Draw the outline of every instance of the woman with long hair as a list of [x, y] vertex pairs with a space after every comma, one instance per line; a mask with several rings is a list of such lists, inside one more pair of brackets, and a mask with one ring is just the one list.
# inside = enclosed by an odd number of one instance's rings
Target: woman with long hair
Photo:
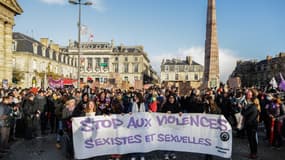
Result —
[[108, 115], [110, 114], [112, 109], [110, 105], [111, 101], [109, 97], [107, 97], [105, 92], [101, 92], [96, 100], [97, 114], [100, 115]]
[[[164, 104], [162, 108], [162, 112], [164, 113], [173, 114], [178, 113], [182, 114], [180, 113], [181, 111], [180, 106], [177, 100], [176, 101], [176, 96], [174, 94], [170, 94], [167, 98], [167, 100], [165, 104]], [[176, 154], [174, 152], [170, 151], [166, 151], [164, 154], [164, 158], [165, 160], [169, 160], [170, 158], [172, 159], [176, 159]]]
[[96, 108], [95, 103], [91, 100], [89, 101], [88, 101], [85, 109], [84, 110], [85, 116], [95, 116], [96, 114]]
[[[144, 103], [144, 99], [142, 94], [138, 92], [138, 93], [135, 94], [134, 99], [134, 103], [133, 101], [132, 106], [130, 114], [132, 113], [145, 112], [146, 112], [145, 104]], [[145, 160], [144, 154], [142, 153], [134, 153], [136, 154], [131, 154], [131, 160], [136, 160], [136, 157], [140, 157], [140, 160]]]

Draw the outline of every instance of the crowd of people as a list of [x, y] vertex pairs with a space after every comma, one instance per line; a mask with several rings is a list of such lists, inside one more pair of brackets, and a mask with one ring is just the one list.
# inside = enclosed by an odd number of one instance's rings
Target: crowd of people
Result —
[[[170, 114], [196, 113], [217, 114], [223, 114], [230, 123], [237, 136], [241, 138], [247, 137], [250, 148], [249, 158], [256, 159], [258, 154], [257, 150], [258, 146], [257, 140], [258, 130], [258, 124], [263, 123], [265, 127], [265, 139], [270, 145], [278, 150], [282, 145], [285, 129], [283, 121], [285, 117], [285, 110], [283, 102], [283, 96], [278, 92], [273, 93], [251, 88], [239, 89], [229, 89], [222, 87], [215, 89], [208, 89], [200, 91], [199, 89], [191, 89], [187, 95], [179, 95], [179, 88], [174, 87], [166, 88], [152, 87], [146, 90], [136, 90], [130, 87], [128, 90], [114, 89], [102, 89], [98, 88], [92, 89], [87, 86], [81, 89], [70, 88], [62, 89], [24, 89], [18, 88], [4, 89], [0, 89], [0, 156], [4, 156], [10, 149], [9, 144], [19, 138], [24, 138], [28, 140], [35, 138], [40, 138], [48, 134], [56, 134], [55, 144], [58, 149], [62, 148], [64, 141], [66, 152], [68, 157], [73, 157], [72, 133], [72, 117], [89, 116], [120, 114], [129, 114], [137, 112], [160, 112]], [[165, 151], [163, 157], [165, 160], [172, 159], [176, 159], [175, 152], [169, 151]], [[129, 155], [132, 160], [138, 159], [145, 160], [144, 153], [134, 153]], [[119, 155], [111, 155], [109, 159], [114, 159], [118, 160], [123, 156]], [[205, 155], [205, 159], [212, 159], [212, 155]]]

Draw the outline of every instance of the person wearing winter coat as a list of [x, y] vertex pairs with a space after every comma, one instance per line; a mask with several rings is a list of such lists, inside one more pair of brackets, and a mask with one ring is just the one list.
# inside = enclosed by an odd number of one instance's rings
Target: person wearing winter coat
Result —
[[[45, 92], [42, 90], [40, 90], [37, 95], [36, 95], [34, 100], [35, 106], [37, 109], [37, 111], [40, 115], [39, 119], [34, 119], [35, 123], [38, 125], [37, 128], [41, 128], [40, 129], [42, 135], [46, 133], [45, 132], [47, 127], [48, 116], [47, 112], [48, 102], [46, 95], [45, 97]], [[35, 121], [39, 120], [38, 121], [38, 122]]]
[[[134, 97], [134, 103], [133, 101], [132, 106], [130, 114], [135, 113], [142, 112], [146, 112], [146, 108], [145, 107], [143, 95], [140, 93], [136, 93]], [[135, 154], [131, 154], [131, 160], [136, 160], [136, 157], [140, 157], [140, 160], [145, 160], [144, 154], [142, 153], [133, 153]]]
[[249, 89], [246, 94], [245, 106], [244, 107], [242, 111], [242, 114], [244, 118], [244, 125], [248, 138], [250, 149], [250, 153], [248, 157], [248, 158], [252, 159], [256, 159], [257, 157], [257, 138], [258, 116], [258, 110], [256, 104], [257, 103], [254, 103], [255, 98], [253, 95], [253, 91], [250, 89]]
[[0, 153], [5, 153], [9, 147], [8, 144], [10, 129], [9, 119], [11, 111], [9, 105], [9, 98], [6, 96], [4, 96], [1, 103], [0, 104]]
[[[167, 102], [163, 105], [162, 109], [162, 113], [166, 113], [171, 114], [180, 113], [180, 114], [182, 113], [180, 107], [179, 103], [177, 102], [176, 97], [174, 94], [170, 94], [167, 98]], [[170, 151], [166, 151], [164, 154], [164, 160], [175, 159], [176, 159], [176, 154], [174, 152]]]
[[31, 93], [29, 93], [23, 103], [23, 112], [24, 116], [25, 130], [25, 138], [27, 139], [31, 139], [36, 136], [40, 136], [39, 135], [35, 135], [34, 131], [35, 126], [33, 121], [35, 120], [33, 119], [38, 119], [40, 118], [40, 114], [37, 110], [37, 108], [34, 102], [34, 95]]
[[271, 120], [271, 127], [270, 125], [271, 130], [269, 138], [270, 138], [270, 144], [278, 149], [280, 149], [280, 148], [282, 145], [283, 140], [282, 139], [282, 135], [281, 131], [283, 120], [285, 117], [285, 107], [284, 105], [279, 98], [273, 98], [273, 102], [265, 106], [267, 115]]
[[84, 115], [84, 109], [85, 109], [87, 104], [89, 100], [89, 97], [87, 93], [83, 93], [82, 96], [81, 100], [80, 101], [77, 105], [75, 109], [74, 108], [73, 117], [79, 117]]

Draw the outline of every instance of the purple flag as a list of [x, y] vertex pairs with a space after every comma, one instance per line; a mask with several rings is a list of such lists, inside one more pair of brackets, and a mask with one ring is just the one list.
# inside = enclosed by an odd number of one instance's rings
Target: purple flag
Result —
[[285, 91], [285, 81], [281, 73], [280, 74], [281, 81], [279, 85], [279, 89]]

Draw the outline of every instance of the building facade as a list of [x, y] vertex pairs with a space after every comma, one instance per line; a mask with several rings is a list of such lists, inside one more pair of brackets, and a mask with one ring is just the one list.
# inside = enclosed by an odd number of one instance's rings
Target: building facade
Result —
[[60, 49], [59, 50], [59, 45], [54, 43], [46, 38], [42, 38], [38, 41], [24, 34], [15, 32], [13, 35], [12, 48], [13, 52], [12, 57], [13, 81], [15, 83], [19, 86], [26, 88], [31, 87], [41, 87], [45, 88], [48, 87], [48, 78], [56, 79], [63, 78], [76, 79], [77, 68], [75, 59], [72, 56], [62, 53]]
[[19, 5], [18, 4], [16, 0], [0, 0], [0, 78], [1, 82], [5, 80], [7, 84], [11, 84], [12, 80], [12, 49], [11, 51], [12, 45], [12, 31], [13, 27], [15, 24], [14, 19], [15, 15], [20, 15], [23, 11]]
[[[144, 84], [150, 83], [157, 82], [157, 78], [156, 73], [152, 68], [147, 54], [144, 50], [143, 46], [123, 46], [125, 45], [115, 46], [114, 41], [110, 42], [85, 42], [81, 43], [80, 64], [80, 77], [81, 83], [86, 84], [90, 83], [99, 87], [105, 87], [125, 88], [134, 87], [138, 89], [142, 88]], [[66, 51], [65, 53], [72, 56], [77, 60], [78, 52], [78, 43], [70, 41], [68, 47], [61, 49]]]
[[187, 56], [185, 60], [175, 59], [169, 60], [171, 59], [166, 59], [162, 61], [161, 66], [161, 82], [164, 86], [168, 86], [169, 87], [174, 86], [179, 87], [179, 83], [181, 82], [185, 82], [189, 84], [189, 86], [194, 87], [192, 88], [197, 88], [201, 86], [203, 77], [203, 70], [204, 70], [203, 66], [194, 61], [193, 61], [191, 56]]
[[238, 77], [240, 78], [242, 87], [250, 87], [254, 86], [262, 88], [267, 87], [270, 81], [274, 76], [278, 83], [279, 81], [280, 83], [280, 72], [284, 77], [285, 75], [285, 53], [283, 52], [280, 53], [274, 57], [270, 56], [267, 56], [266, 59], [259, 61], [255, 60], [245, 61], [238, 61], [235, 69], [231, 75], [231, 78]]

